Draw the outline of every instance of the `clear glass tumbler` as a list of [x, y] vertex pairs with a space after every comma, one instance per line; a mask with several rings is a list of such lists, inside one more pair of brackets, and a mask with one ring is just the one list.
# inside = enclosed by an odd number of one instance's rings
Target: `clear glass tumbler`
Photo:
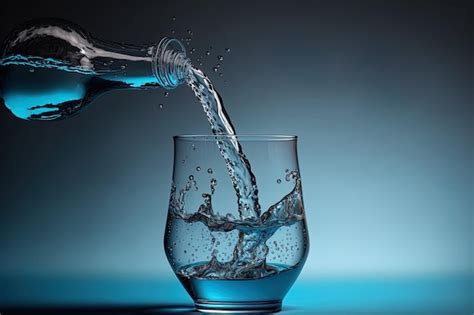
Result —
[[[164, 243], [167, 257], [176, 275], [193, 299], [198, 311], [235, 313], [242, 312], [275, 312], [281, 309], [282, 300], [300, 273], [308, 253], [309, 243], [302, 197], [301, 182], [296, 149], [297, 140], [296, 136], [226, 136], [185, 135], [174, 137], [174, 159], [173, 178]], [[254, 203], [257, 215], [251, 219], [242, 216], [237, 201], [237, 192], [228, 171], [234, 169], [234, 176], [239, 176], [239, 171], [235, 164], [227, 165], [225, 160], [217, 144], [223, 142], [240, 144], [243, 152], [248, 160], [256, 182], [258, 196], [245, 201]]]

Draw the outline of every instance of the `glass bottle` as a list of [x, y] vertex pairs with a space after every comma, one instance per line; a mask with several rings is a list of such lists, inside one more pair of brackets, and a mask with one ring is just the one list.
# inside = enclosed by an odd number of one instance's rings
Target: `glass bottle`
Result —
[[143, 46], [99, 40], [76, 24], [61, 19], [42, 19], [29, 22], [11, 32], [4, 43], [0, 61], [0, 94], [5, 106], [17, 117], [30, 120], [57, 120], [71, 117], [79, 112], [98, 96], [105, 92], [117, 89], [145, 89], [161, 87], [171, 89], [183, 83], [191, 66], [182, 43], [176, 39], [164, 37], [158, 44]]

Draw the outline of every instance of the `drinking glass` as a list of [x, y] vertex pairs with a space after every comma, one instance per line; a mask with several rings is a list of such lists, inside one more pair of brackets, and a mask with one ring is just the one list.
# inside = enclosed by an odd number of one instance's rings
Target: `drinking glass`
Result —
[[[308, 253], [309, 243], [302, 197], [301, 182], [297, 156], [297, 136], [263, 135], [242, 136], [238, 135], [183, 135], [174, 137], [174, 162], [172, 186], [164, 242], [167, 258], [179, 280], [193, 299], [198, 311], [236, 313], [275, 312], [281, 310], [282, 300], [300, 273]], [[237, 199], [237, 194], [228, 170], [234, 171], [234, 176], [243, 176], [238, 168], [239, 161], [230, 161], [222, 157], [222, 143], [240, 144], [254, 176], [259, 198], [251, 199], [257, 209], [252, 219], [241, 215]]]

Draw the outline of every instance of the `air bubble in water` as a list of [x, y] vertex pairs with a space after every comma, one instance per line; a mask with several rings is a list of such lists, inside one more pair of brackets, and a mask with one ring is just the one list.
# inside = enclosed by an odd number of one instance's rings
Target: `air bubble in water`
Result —
[[126, 66], [125, 65], [121, 65], [120, 67], [122, 70], [126, 68]]
[[193, 175], [189, 175], [188, 179], [189, 177], [189, 180], [193, 181], [191, 180], [194, 180], [194, 176]]
[[169, 96], [169, 92], [165, 91], [167, 92], [164, 92], [164, 97], [168, 97]]
[[281, 179], [277, 179], [277, 183], [280, 184], [281, 183]]
[[229, 48], [225, 48], [225, 52], [230, 52], [232, 50]]
[[172, 19], [172, 21], [176, 21], [176, 16], [173, 16]]
[[221, 55], [220, 55], [217, 57], [219, 61], [223, 61], [224, 57]]
[[160, 109], [164, 109], [162, 108], [164, 107], [163, 104], [160, 103], [159, 106]]
[[191, 37], [193, 35], [193, 31], [190, 29], [188, 29], [187, 32]]
[[219, 71], [218, 70], [218, 67], [214, 67], [213, 70], [215, 72]]
[[223, 73], [219, 73], [219, 76], [222, 77], [223, 75]]
[[207, 172], [210, 174], [214, 173], [213, 172], [212, 168], [208, 168]]
[[29, 70], [30, 73], [32, 73], [36, 71], [32, 68], [30, 69]]
[[171, 30], [171, 34], [175, 34], [175, 30], [173, 30], [175, 29]]
[[198, 165], [196, 168], [197, 171], [200, 171], [201, 169], [200, 165], [199, 167]]
[[208, 56], [211, 54], [209, 50], [204, 53]]

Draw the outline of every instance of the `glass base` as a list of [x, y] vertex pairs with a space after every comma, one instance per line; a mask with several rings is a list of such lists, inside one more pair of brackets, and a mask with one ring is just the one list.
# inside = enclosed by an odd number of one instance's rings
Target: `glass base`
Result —
[[196, 300], [195, 304], [197, 311], [207, 313], [218, 313], [241, 314], [268, 313], [277, 312], [281, 311], [282, 302], [281, 300], [275, 301], [249, 302], [216, 302], [200, 300]]

